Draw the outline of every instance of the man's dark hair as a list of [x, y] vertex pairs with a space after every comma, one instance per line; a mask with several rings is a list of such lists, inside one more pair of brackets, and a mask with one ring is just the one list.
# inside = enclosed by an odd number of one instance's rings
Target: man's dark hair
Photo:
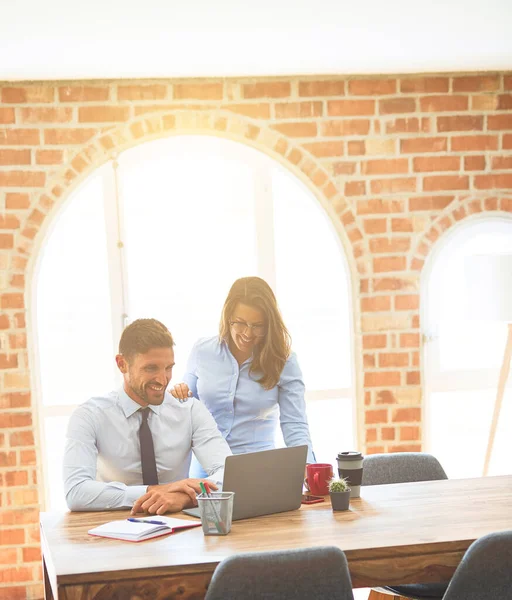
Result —
[[126, 327], [123, 332], [119, 344], [119, 353], [129, 361], [137, 354], [143, 354], [154, 348], [172, 348], [174, 345], [174, 341], [170, 332], [161, 322], [155, 319], [137, 319]]

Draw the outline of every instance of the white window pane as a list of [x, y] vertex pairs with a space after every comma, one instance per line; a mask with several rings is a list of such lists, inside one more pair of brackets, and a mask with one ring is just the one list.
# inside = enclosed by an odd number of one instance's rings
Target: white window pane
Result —
[[46, 463], [45, 480], [45, 487], [47, 491], [49, 502], [48, 510], [66, 510], [67, 506], [65, 500], [62, 473], [62, 466], [65, 440], [64, 433], [67, 428], [69, 417], [63, 416], [61, 417], [45, 417], [44, 422], [45, 446]]
[[114, 381], [114, 366], [109, 281], [101, 179], [97, 175], [76, 192], [56, 219], [54, 227], [43, 247], [36, 288], [37, 332], [37, 352], [40, 369], [43, 403], [47, 405], [78, 404], [96, 393], [111, 389]]
[[298, 355], [308, 389], [335, 389], [351, 387], [352, 377], [352, 363], [349, 283], [340, 245], [330, 224], [310, 192], [296, 179], [282, 169], [274, 169], [272, 184], [275, 202], [274, 213], [276, 265], [278, 298], [282, 312], [293, 339], [293, 346]]
[[[430, 395], [429, 411], [431, 427], [430, 440], [430, 450], [440, 461], [450, 478], [480, 477], [482, 475], [496, 393], [493, 389], [473, 391], [434, 393]], [[489, 474], [502, 474], [511, 472], [512, 445], [510, 441], [512, 437], [512, 391], [509, 387], [500, 419]]]
[[236, 143], [211, 137], [192, 136], [171, 138], [136, 148], [124, 154], [120, 158], [126, 239], [130, 320], [143, 317], [157, 317], [168, 326], [177, 341], [175, 379], [181, 377], [191, 345], [198, 337], [217, 334], [222, 306], [231, 284], [239, 277], [257, 274], [254, 216], [254, 184], [252, 170], [247, 160], [247, 151], [257, 153]]

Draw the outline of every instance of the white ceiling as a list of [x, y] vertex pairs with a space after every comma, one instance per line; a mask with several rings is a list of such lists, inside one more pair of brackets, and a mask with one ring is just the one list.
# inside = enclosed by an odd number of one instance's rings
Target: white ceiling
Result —
[[0, 80], [189, 77], [383, 73], [495, 70], [512, 69], [512, 0], [86, 0], [0, 0]]

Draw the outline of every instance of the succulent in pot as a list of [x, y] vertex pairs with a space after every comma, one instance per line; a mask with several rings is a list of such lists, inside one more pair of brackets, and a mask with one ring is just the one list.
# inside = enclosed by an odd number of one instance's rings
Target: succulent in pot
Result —
[[329, 483], [329, 490], [331, 501], [333, 511], [348, 510], [349, 507], [350, 495], [351, 490], [347, 483], [346, 479], [341, 478], [339, 479], [332, 479]]

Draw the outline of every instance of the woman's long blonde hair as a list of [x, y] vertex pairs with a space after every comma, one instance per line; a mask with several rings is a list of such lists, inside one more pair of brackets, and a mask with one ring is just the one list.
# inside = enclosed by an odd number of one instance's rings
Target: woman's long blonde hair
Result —
[[220, 325], [220, 338], [228, 343], [230, 338], [230, 325], [236, 305], [241, 303], [261, 311], [265, 316], [267, 331], [261, 343], [256, 345], [249, 373], [261, 373], [261, 378], [257, 381], [266, 389], [271, 389], [278, 384], [282, 371], [291, 351], [291, 338], [280, 313], [275, 296], [269, 285], [262, 279], [258, 277], [245, 277], [235, 281], [228, 294], [223, 307]]

